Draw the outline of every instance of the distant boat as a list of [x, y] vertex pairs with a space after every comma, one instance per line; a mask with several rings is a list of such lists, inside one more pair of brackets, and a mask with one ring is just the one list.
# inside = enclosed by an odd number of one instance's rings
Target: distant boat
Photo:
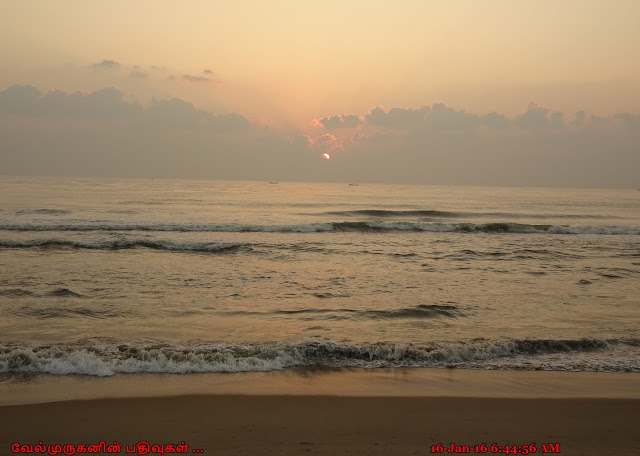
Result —
[[269, 181], [269, 184], [278, 184], [278, 181]]
[[348, 183], [348, 185], [353, 186], [359, 186], [359, 184], [357, 183]]

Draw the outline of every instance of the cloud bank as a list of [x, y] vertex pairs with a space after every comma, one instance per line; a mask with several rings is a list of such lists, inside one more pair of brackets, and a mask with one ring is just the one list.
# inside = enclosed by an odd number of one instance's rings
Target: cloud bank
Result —
[[360, 118], [356, 115], [335, 115], [331, 116], [327, 116], [313, 121], [312, 123], [313, 125], [322, 126], [327, 129], [346, 128], [353, 128], [360, 124], [361, 122]]
[[[621, 113], [608, 117], [599, 117], [582, 111], [566, 114], [532, 103], [519, 115], [509, 116], [496, 112], [483, 114], [471, 113], [438, 103], [418, 108], [392, 107], [374, 107], [364, 114], [329, 114], [311, 122], [308, 131], [253, 123], [241, 113], [212, 113], [180, 98], [156, 99], [144, 106], [127, 98], [120, 90], [109, 88], [88, 92], [41, 91], [32, 86], [16, 85], [0, 91], [0, 169], [7, 174], [37, 174], [285, 180], [384, 182], [428, 184], [546, 186], [569, 187], [640, 187], [637, 171], [640, 167], [640, 114]], [[330, 153], [332, 160], [322, 160], [322, 153]]]
[[250, 124], [247, 118], [237, 113], [217, 115], [197, 108], [189, 102], [176, 98], [165, 100], [153, 100], [149, 107], [143, 108], [139, 103], [126, 100], [124, 94], [115, 88], [108, 88], [86, 93], [79, 92], [69, 93], [57, 90], [43, 93], [33, 86], [21, 86], [17, 85], [0, 92], [0, 112], [31, 117], [80, 119], [91, 120], [101, 119], [106, 120], [132, 121], [160, 128], [180, 128], [218, 132], [235, 132], [249, 128]]

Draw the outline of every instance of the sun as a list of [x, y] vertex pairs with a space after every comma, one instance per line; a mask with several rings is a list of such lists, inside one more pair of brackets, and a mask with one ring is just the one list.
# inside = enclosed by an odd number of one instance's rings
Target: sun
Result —
[[328, 153], [324, 153], [323, 155], [322, 153], [322, 157], [327, 160], [329, 160], [331, 158], [329, 154]]

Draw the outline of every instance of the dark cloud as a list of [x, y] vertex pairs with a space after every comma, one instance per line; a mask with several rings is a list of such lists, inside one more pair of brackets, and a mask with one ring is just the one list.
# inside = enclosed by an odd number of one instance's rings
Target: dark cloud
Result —
[[159, 125], [171, 128], [190, 128], [204, 131], [223, 132], [234, 132], [247, 129], [250, 125], [249, 121], [242, 115], [234, 113], [220, 115], [216, 115], [209, 112], [198, 109], [190, 103], [180, 99], [175, 98], [170, 100], [155, 100], [148, 112], [148, 117], [154, 125]]
[[209, 70], [205, 70], [202, 72], [208, 76], [188, 74], [177, 75], [173, 74], [168, 76], [167, 79], [173, 81], [181, 82], [189, 84], [200, 85], [217, 85], [221, 83], [221, 81], [213, 71]]
[[91, 69], [104, 70], [116, 69], [122, 66], [121, 65], [121, 64], [113, 60], [106, 59], [98, 63], [91, 65]]
[[216, 84], [220, 82], [217, 78], [208, 77], [185, 74], [181, 76], [182, 81], [189, 82], [187, 83], [202, 84], [207, 85]]
[[408, 122], [395, 122], [393, 129], [369, 122], [352, 137], [347, 149], [340, 156], [340, 169], [349, 170], [350, 180], [433, 184], [592, 187], [637, 187], [637, 171], [640, 167], [640, 115], [624, 113], [611, 117], [577, 115], [580, 125], [569, 124], [564, 114], [531, 104], [523, 114], [509, 118], [497, 112], [478, 117], [434, 105], [422, 124], [413, 123], [411, 128], [407, 127]]
[[[430, 111], [425, 111], [428, 113], [426, 116], [427, 123], [433, 127], [447, 129], [472, 128], [481, 125], [481, 120], [479, 116], [467, 113], [462, 110], [456, 110], [441, 103], [437, 103], [432, 106]], [[421, 109], [425, 110], [428, 108], [423, 108]]]
[[334, 135], [326, 133], [320, 136], [313, 138], [303, 134], [300, 134], [291, 139], [293, 145], [299, 148], [312, 151], [320, 155], [325, 153], [332, 154], [337, 151], [341, 151], [345, 148]]
[[497, 114], [490, 114], [484, 119], [477, 115], [468, 113], [463, 110], [456, 110], [441, 103], [437, 103], [432, 106], [424, 106], [418, 109], [413, 109], [393, 108], [387, 111], [379, 107], [374, 108], [366, 117], [366, 120], [369, 125], [381, 126], [403, 129], [427, 128], [450, 129], [456, 129], [473, 128], [485, 124], [493, 124], [500, 127], [503, 122], [504, 118]]
[[72, 117], [96, 119], [129, 119], [135, 117], [141, 110], [139, 105], [126, 101], [122, 93], [114, 88], [107, 88], [88, 93], [77, 92], [73, 93], [68, 93], [56, 90], [43, 94], [37, 89], [31, 86], [13, 86], [0, 93], [0, 111], [12, 114], [33, 116]]
[[575, 115], [575, 120], [570, 124], [573, 126], [582, 126], [585, 124], [586, 114], [584, 111], [577, 111]]
[[491, 112], [482, 117], [482, 124], [492, 128], [506, 128], [509, 124], [509, 120], [503, 115], [495, 112]]
[[315, 120], [312, 124], [318, 125], [322, 125], [325, 129], [348, 128], [353, 128], [360, 124], [361, 122], [360, 118], [356, 115], [335, 115], [331, 116], [326, 116], [320, 119]]
[[113, 88], [107, 88], [85, 94], [78, 92], [70, 94], [60, 91], [53, 91], [49, 92], [40, 99], [38, 110], [42, 115], [100, 119], [130, 119], [137, 116], [141, 110], [140, 106], [135, 103], [131, 103], [125, 100], [123, 94], [119, 91]]
[[550, 122], [548, 115], [549, 109], [541, 107], [534, 103], [530, 103], [526, 112], [518, 117], [514, 120], [515, 125], [525, 128], [542, 128], [548, 126]]
[[564, 114], [561, 112], [553, 112], [550, 117], [550, 122], [552, 127], [555, 128], [561, 128], [565, 125], [564, 118]]
[[203, 72], [205, 74], [213, 75], [215, 74], [212, 70], [208, 69], [204, 69]]
[[386, 144], [389, 145], [396, 143], [400, 138], [397, 134], [389, 132], [383, 133], [376, 132], [370, 135], [359, 133], [355, 133], [351, 138], [351, 143], [357, 143], [366, 144], [368, 143], [377, 145], [377, 146]]
[[311, 145], [313, 141], [310, 137], [304, 134], [299, 134], [289, 138], [290, 143], [297, 149], [305, 149], [310, 148]]
[[153, 100], [152, 104], [147, 113], [146, 120], [156, 125], [168, 128], [175, 127], [179, 128], [190, 127], [200, 127], [204, 125], [204, 120], [205, 112], [198, 110], [190, 103], [178, 98], [167, 100]]
[[370, 113], [366, 115], [366, 120], [369, 124], [401, 128], [417, 126], [423, 124], [425, 120], [425, 115], [430, 112], [430, 107], [426, 106], [419, 109], [413, 109], [393, 108], [386, 112], [382, 107], [377, 107], [370, 111]]
[[186, 128], [204, 131], [221, 132], [235, 132], [248, 129], [250, 125], [249, 121], [242, 115], [234, 113], [220, 115], [216, 115], [206, 111], [198, 109], [190, 103], [178, 98], [167, 100], [154, 100], [146, 115], [146, 119], [154, 125], [169, 128]]
[[215, 132], [237, 132], [250, 128], [250, 122], [242, 115], [235, 113], [217, 115], [197, 108], [189, 102], [176, 98], [168, 100], [154, 100], [148, 109], [143, 109], [139, 104], [126, 100], [123, 93], [113, 88], [107, 88], [87, 93], [78, 92], [70, 93], [56, 90], [43, 94], [33, 86], [12, 86], [0, 93], [0, 112], [35, 117], [58, 117], [92, 119], [136, 120], [154, 127], [167, 128], [184, 128], [193, 130]]
[[392, 109], [375, 108], [367, 115], [365, 123], [344, 143], [345, 149], [339, 156], [341, 170], [349, 170], [348, 178], [360, 180], [441, 184], [543, 186], [591, 186], [616, 187], [632, 185], [634, 178], [630, 169], [640, 169], [640, 115], [623, 113], [610, 117], [587, 116], [583, 111], [576, 114], [576, 122], [570, 122], [564, 114], [532, 103], [522, 114], [508, 117], [498, 112], [481, 115], [454, 109], [441, 103], [418, 110], [398, 108]]
[[[182, 99], [155, 100], [147, 107], [142, 107], [112, 88], [87, 93], [54, 91], [44, 93], [32, 86], [12, 86], [0, 92], [0, 168], [4, 174], [34, 174], [193, 177], [237, 179], [384, 182], [436, 184], [546, 186], [588, 186], [637, 188], [637, 171], [640, 167], [640, 116], [629, 112], [601, 118], [581, 112], [569, 116], [532, 104], [521, 115], [509, 116], [494, 112], [484, 115], [469, 113], [440, 104], [418, 109], [374, 109], [353, 129], [322, 130], [322, 136], [308, 136], [296, 131], [252, 127], [246, 117], [236, 113], [216, 114], [203, 110]], [[343, 124], [346, 115], [322, 117], [328, 123]], [[332, 154], [332, 161], [322, 161], [322, 153]]]
[[13, 85], [0, 93], [0, 112], [23, 115], [33, 115], [37, 110], [37, 106], [40, 100], [41, 92], [36, 88], [32, 86]]
[[241, 114], [233, 113], [214, 116], [210, 114], [211, 117], [208, 123], [208, 128], [213, 131], [220, 132], [235, 132], [245, 130], [250, 127], [250, 123], [248, 119]]
[[638, 130], [635, 132], [640, 132], [640, 115], [636, 114], [626, 113], [619, 113], [614, 116], [614, 118], [623, 122], [626, 126], [631, 127]]
[[[502, 114], [494, 112], [482, 116], [449, 107], [440, 102], [430, 106], [426, 106], [419, 109], [413, 109], [393, 108], [387, 111], [379, 107], [373, 108], [366, 117], [366, 123], [370, 126], [379, 126], [398, 129], [428, 129], [432, 130], [467, 129], [472, 129], [484, 126], [489, 128], [502, 129], [514, 126], [526, 129], [552, 127], [557, 129], [566, 126], [564, 114], [560, 112], [552, 112], [546, 108], [531, 103], [523, 114], [511, 119]], [[331, 126], [338, 124], [338, 119], [334, 116], [322, 118]], [[577, 121], [571, 125], [584, 125], [584, 114], [577, 113]]]
[[340, 150], [343, 150], [343, 147], [335, 136], [331, 134], [324, 134], [312, 140], [310, 145], [311, 149], [321, 154], [326, 153], [332, 154], [333, 153]]
[[210, 83], [213, 81], [209, 78], [200, 76], [195, 76], [187, 74], [183, 74], [185, 75], [182, 75], [182, 79], [189, 82], [204, 83]]

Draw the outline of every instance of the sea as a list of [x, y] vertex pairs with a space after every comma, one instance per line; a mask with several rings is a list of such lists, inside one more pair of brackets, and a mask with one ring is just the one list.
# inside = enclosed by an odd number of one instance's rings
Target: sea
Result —
[[267, 371], [307, 368], [433, 368], [621, 372], [640, 372], [640, 192], [636, 189], [569, 189], [395, 185], [350, 183], [262, 182], [0, 176], [0, 375], [109, 376], [116, 374], [234, 372]]

